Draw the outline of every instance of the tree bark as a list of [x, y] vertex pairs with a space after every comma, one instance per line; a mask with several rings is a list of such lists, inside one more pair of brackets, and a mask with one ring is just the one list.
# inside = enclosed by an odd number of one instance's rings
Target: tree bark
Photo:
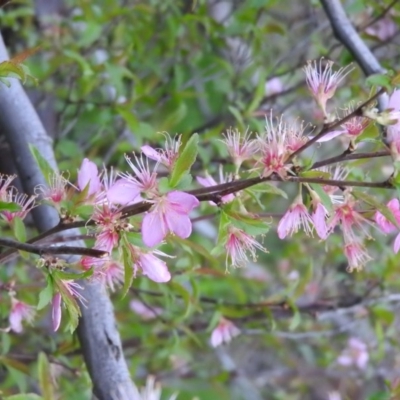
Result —
[[[84, 288], [84, 296], [88, 302], [87, 307], [81, 307], [82, 316], [77, 331], [82, 351], [93, 385], [93, 393], [100, 400], [138, 400], [138, 391], [131, 380], [128, 368], [122, 350], [120, 337], [116, 325], [112, 304], [104, 288], [100, 284], [85, 282], [81, 283]], [[11, 87], [0, 84], [0, 130], [5, 136], [10, 148], [24, 191], [28, 194], [33, 194], [36, 186], [40, 184], [45, 184], [45, 180], [29, 149], [29, 143], [34, 144], [43, 156], [56, 171], [57, 167], [52, 146], [52, 141], [47, 134], [35, 110], [20, 83], [15, 79], [10, 79]], [[48, 206], [41, 206], [34, 209], [32, 213], [36, 228], [41, 232], [48, 230], [58, 224], [59, 219], [56, 210]], [[0, 62], [9, 58], [2, 38], [0, 35]]]

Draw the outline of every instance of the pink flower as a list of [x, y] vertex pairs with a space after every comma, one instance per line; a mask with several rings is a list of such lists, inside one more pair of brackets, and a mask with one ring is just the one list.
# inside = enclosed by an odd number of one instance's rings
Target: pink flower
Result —
[[100, 270], [100, 275], [101, 279], [105, 286], [107, 286], [113, 293], [116, 287], [122, 285], [124, 277], [124, 272], [123, 268], [121, 264], [113, 260], [105, 261]]
[[256, 140], [250, 138], [251, 136], [251, 132], [247, 131], [243, 134], [237, 130], [228, 129], [224, 135], [224, 139], [223, 141], [227, 147], [228, 152], [233, 161], [235, 165], [237, 170], [238, 170], [243, 162], [249, 160], [254, 156], [258, 149], [258, 144]]
[[[375, 220], [377, 224], [384, 233], [388, 234], [393, 232], [397, 230], [396, 226], [391, 223], [383, 214], [378, 211], [377, 211], [375, 215]], [[400, 223], [400, 207], [399, 200], [395, 198], [387, 202], [387, 206], [392, 213], [396, 220], [396, 221]]]
[[212, 347], [216, 347], [224, 343], [229, 343], [232, 339], [240, 334], [240, 330], [230, 321], [224, 318], [221, 318], [216, 328], [212, 332], [211, 336], [210, 343]]
[[168, 233], [175, 234], [184, 239], [190, 236], [192, 229], [191, 221], [188, 215], [190, 211], [200, 204], [196, 197], [187, 193], [178, 191], [172, 191], [166, 195], [153, 200], [153, 204], [152, 209], [144, 216], [142, 224], [142, 236], [144, 244], [149, 247], [155, 246], [162, 242]]
[[7, 193], [5, 193], [1, 200], [5, 202], [15, 203], [22, 208], [18, 211], [12, 212], [5, 210], [1, 211], [1, 213], [6, 220], [11, 224], [15, 217], [19, 217], [20, 219], [24, 219], [31, 210], [36, 206], [35, 203], [36, 196], [28, 196], [22, 193], [18, 193], [16, 188], [12, 187]]
[[153, 319], [162, 314], [162, 309], [158, 307], [151, 307], [138, 300], [135, 299], [130, 301], [129, 305], [131, 310], [133, 311], [142, 318], [142, 319], [147, 320]]
[[368, 262], [372, 259], [367, 252], [364, 246], [360, 242], [356, 241], [354, 241], [345, 244], [344, 253], [348, 261], [348, 271], [351, 272], [355, 270], [360, 271], [364, 266]]
[[366, 344], [362, 341], [356, 338], [350, 338], [348, 342], [347, 348], [341, 353], [337, 360], [338, 363], [343, 366], [350, 366], [354, 365], [360, 369], [365, 369], [367, 365], [369, 359], [369, 355], [368, 350]]
[[312, 235], [312, 227], [313, 221], [306, 207], [303, 203], [301, 196], [298, 196], [293, 203], [289, 208], [280, 221], [277, 228], [279, 238], [282, 239], [289, 235], [290, 236], [297, 232], [302, 227], [307, 235]]
[[87, 197], [90, 197], [100, 192], [102, 188], [97, 166], [92, 162], [89, 159], [85, 158], [82, 163], [80, 168], [78, 172], [78, 179], [77, 181], [78, 187], [82, 192], [87, 186], [88, 188]]
[[330, 232], [330, 230], [327, 225], [326, 219], [328, 215], [328, 212], [325, 207], [321, 202], [313, 202], [314, 211], [311, 215], [312, 220], [317, 234], [320, 238], [320, 239], [325, 240], [328, 236]]
[[3, 201], [5, 201], [3, 199], [7, 197], [7, 192], [12, 182], [16, 177], [15, 175], [11, 175], [11, 176], [0, 174], [0, 200]]
[[[369, 237], [367, 229], [367, 225], [373, 226], [373, 223], [367, 219], [355, 209], [356, 205], [356, 201], [353, 199], [349, 193], [346, 193], [345, 198], [343, 203], [335, 205], [334, 213], [329, 225], [329, 228], [332, 229], [339, 223], [340, 223], [344, 235], [345, 243], [358, 243], [361, 232], [361, 237], [364, 236]], [[358, 229], [357, 233], [353, 230]]]
[[141, 147], [142, 152], [149, 158], [158, 162], [164, 165], [171, 171], [173, 167], [175, 162], [179, 155], [179, 151], [181, 144], [181, 134], [176, 138], [172, 139], [169, 134], [165, 133], [166, 142], [165, 143], [165, 149], [154, 149], [153, 147], [146, 145]]
[[[384, 233], [389, 234], [399, 229], [389, 221], [383, 214], [378, 211], [375, 215], [375, 220], [377, 224]], [[400, 224], [400, 204], [398, 199], [391, 199], [387, 204], [387, 206], [392, 213], [398, 224]], [[394, 244], [394, 252], [397, 253], [400, 249], [400, 232], [396, 237]]]
[[392, 157], [394, 161], [400, 161], [400, 120], [397, 116], [397, 114], [400, 110], [400, 90], [395, 90], [389, 98], [388, 107], [389, 110], [393, 110], [392, 114], [395, 113], [393, 120], [394, 119], [398, 121], [394, 124], [392, 124], [387, 127], [387, 140], [389, 144]]
[[[199, 176], [195, 178], [199, 184], [205, 187], [210, 187], [218, 185], [218, 184], [206, 171], [206, 177], [204, 178]], [[221, 197], [221, 202], [224, 203], [228, 203], [234, 200], [235, 199], [235, 195], [233, 194], [229, 194]], [[222, 174], [222, 170], [220, 168], [220, 182], [221, 184], [231, 180], [226, 180]], [[210, 204], [215, 206], [216, 205], [214, 202], [210, 202]]]
[[[167, 282], [171, 279], [171, 275], [169, 271], [166, 263], [160, 259], [150, 252], [147, 253], [141, 252], [138, 259], [136, 261], [134, 268], [141, 268], [143, 275], [145, 275], [154, 282], [161, 283]], [[155, 254], [162, 254], [164, 253], [158, 252]]]
[[33, 321], [35, 314], [35, 309], [31, 306], [23, 302], [18, 300], [11, 296], [11, 310], [9, 316], [9, 322], [11, 330], [17, 333], [21, 333], [23, 330], [22, 323], [24, 320], [30, 323]]
[[[143, 157], [139, 158], [135, 156], [136, 166], [126, 154], [125, 159], [135, 174], [135, 177], [128, 173], [120, 173], [121, 179], [118, 180], [108, 189], [107, 194], [108, 201], [112, 204], [118, 204], [123, 205], [132, 204], [142, 200], [141, 194], [149, 200], [158, 195], [157, 173], [155, 171], [151, 172], [149, 167], [148, 160], [144, 161]], [[158, 162], [157, 164], [155, 168], [157, 168]]]
[[314, 97], [326, 117], [328, 116], [326, 109], [326, 104], [329, 99], [332, 98], [340, 82], [353, 70], [353, 66], [347, 66], [334, 72], [332, 68], [333, 64], [333, 61], [326, 61], [322, 58], [318, 61], [309, 61], [307, 65], [304, 69], [306, 76], [306, 81], [311, 93]]
[[[318, 140], [318, 142], [325, 142], [330, 140], [340, 135], [345, 135], [349, 137], [353, 141], [366, 129], [371, 122], [371, 119], [361, 116], [355, 116], [345, 122], [341, 125], [341, 129], [335, 130], [328, 133]], [[350, 104], [346, 110], [345, 108], [346, 116], [354, 111], [354, 106]]]
[[397, 30], [397, 25], [392, 18], [388, 17], [383, 17], [385, 18], [380, 18], [377, 22], [370, 26], [365, 29], [365, 32], [372, 36], [377, 37], [380, 41], [385, 42], [396, 34]]
[[298, 126], [296, 122], [290, 124], [284, 121], [282, 116], [274, 122], [271, 112], [270, 118], [266, 120], [266, 133], [257, 137], [258, 143], [261, 153], [261, 159], [259, 162], [263, 169], [262, 176], [267, 177], [274, 173], [275, 173], [282, 177], [286, 177], [287, 169], [291, 168], [291, 164], [286, 164], [287, 159], [292, 153], [298, 149], [308, 140], [306, 136], [302, 136], [305, 129], [304, 125]]
[[276, 77], [275, 77], [268, 80], [265, 85], [265, 93], [268, 95], [278, 94], [284, 90], [284, 86], [280, 78]]
[[53, 173], [55, 174], [51, 175], [49, 185], [40, 185], [36, 187], [35, 192], [37, 195], [42, 196], [42, 198], [49, 201], [58, 209], [62, 201], [66, 199], [66, 187], [70, 182], [62, 176], [64, 175], [57, 173]]
[[250, 235], [245, 232], [244, 231], [233, 226], [228, 227], [228, 234], [227, 241], [225, 245], [226, 253], [226, 269], [228, 269], [228, 259], [231, 260], [230, 264], [234, 267], [240, 267], [244, 265], [248, 262], [248, 252], [254, 261], [256, 260], [256, 251], [259, 250], [266, 252], [268, 251]]

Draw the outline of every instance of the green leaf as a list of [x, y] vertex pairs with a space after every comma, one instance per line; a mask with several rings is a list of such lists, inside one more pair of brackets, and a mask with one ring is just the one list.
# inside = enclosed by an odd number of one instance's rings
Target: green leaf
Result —
[[43, 397], [33, 393], [27, 393], [25, 394], [20, 394], [4, 397], [4, 400], [43, 400]]
[[47, 161], [40, 153], [36, 147], [32, 145], [29, 145], [30, 149], [30, 150], [38, 165], [48, 185], [49, 183], [50, 185], [52, 177], [55, 175], [55, 172]]
[[12, 226], [13, 232], [17, 240], [23, 243], [26, 242], [26, 231], [25, 226], [21, 218], [17, 217], [14, 217], [12, 222]]
[[39, 294], [39, 298], [37, 307], [37, 311], [42, 309], [48, 304], [49, 304], [53, 297], [54, 289], [53, 281], [50, 276], [48, 276], [47, 281], [47, 286], [43, 289], [41, 290]]
[[321, 200], [322, 203], [328, 211], [330, 214], [333, 210], [333, 208], [332, 201], [329, 195], [323, 190], [322, 186], [318, 184], [310, 183], [310, 187], [315, 191]]
[[184, 320], [185, 319], [189, 316], [191, 309], [191, 298], [190, 294], [187, 289], [186, 289], [180, 284], [174, 281], [171, 281], [169, 285], [172, 291], [176, 293], [183, 299], [185, 307], [184, 310], [183, 314], [181, 315], [180, 319]]
[[371, 205], [384, 215], [384, 217], [388, 220], [395, 226], [400, 229], [400, 227], [398, 223], [391, 210], [384, 204], [373, 197], [368, 195], [365, 193], [358, 190], [353, 190], [352, 193], [354, 197], [361, 200], [367, 204]]
[[10, 367], [14, 369], [27, 375], [29, 374], [29, 366], [26, 364], [11, 358], [3, 356], [0, 356], [0, 364], [2, 364], [8, 367]]
[[131, 258], [131, 255], [126, 246], [127, 245], [123, 245], [122, 247], [122, 251], [124, 268], [124, 284], [122, 290], [122, 297], [125, 297], [129, 290], [132, 284], [134, 276], [134, 273], [133, 262]]
[[238, 228], [243, 230], [247, 233], [251, 235], [259, 235], [267, 233], [271, 227], [267, 223], [253, 215], [238, 212], [230, 210], [225, 211], [231, 218], [231, 223]]
[[244, 125], [245, 126], [243, 118], [239, 109], [233, 106], [229, 106], [228, 108], [229, 110], [243, 129]]
[[64, 271], [58, 270], [56, 270], [52, 272], [52, 276], [56, 278], [56, 279], [69, 280], [80, 280], [88, 278], [92, 276], [93, 274], [93, 267], [82, 273], [69, 273]]
[[21, 210], [21, 206], [18, 205], [18, 204], [10, 202], [6, 202], [0, 201], [0, 211], [3, 211], [16, 212]]
[[368, 76], [365, 82], [371, 86], [373, 86], [372, 85], [385, 87], [388, 91], [391, 91], [392, 87], [391, 78], [385, 74], [375, 74]]
[[175, 162], [173, 168], [169, 182], [170, 186], [174, 188], [178, 185], [182, 178], [190, 172], [190, 169], [196, 159], [198, 151], [198, 142], [199, 138], [197, 132], [191, 136], [184, 148]]
[[38, 359], [38, 369], [39, 385], [41, 389], [43, 396], [44, 400], [53, 400], [55, 397], [54, 389], [52, 379], [52, 375], [50, 369], [50, 365], [46, 355], [40, 351]]

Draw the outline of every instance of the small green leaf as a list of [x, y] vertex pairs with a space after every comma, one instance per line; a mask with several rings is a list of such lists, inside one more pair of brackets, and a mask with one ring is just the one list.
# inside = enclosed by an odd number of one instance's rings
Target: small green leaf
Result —
[[54, 289], [53, 282], [50, 276], [48, 276], [47, 281], [47, 285], [44, 289], [43, 288], [39, 294], [39, 298], [37, 307], [37, 311], [42, 309], [48, 304], [49, 304], [53, 297]]
[[122, 297], [125, 297], [129, 290], [131, 286], [133, 281], [134, 275], [133, 261], [132, 261], [130, 253], [125, 245], [122, 246], [122, 250], [124, 269], [124, 284], [122, 290]]
[[18, 205], [18, 204], [10, 202], [6, 202], [0, 201], [0, 211], [3, 211], [16, 212], [21, 210], [21, 206]]
[[30, 149], [32, 154], [36, 161], [47, 183], [50, 184], [52, 178], [55, 174], [55, 172], [51, 167], [47, 161], [40, 153], [36, 147], [32, 145], [30, 145]]
[[173, 168], [169, 182], [170, 186], [174, 188], [179, 184], [182, 178], [190, 172], [191, 167], [195, 161], [197, 156], [198, 150], [198, 142], [199, 138], [197, 132], [191, 136], [186, 145], [180, 153], [179, 156], [175, 162]]
[[52, 375], [50, 369], [50, 365], [46, 355], [40, 351], [38, 359], [38, 369], [39, 385], [41, 389], [43, 396], [44, 400], [53, 400], [55, 397], [54, 389], [52, 379]]
[[392, 88], [391, 78], [385, 74], [372, 74], [374, 75], [370, 75], [366, 80], [366, 83], [372, 86], [372, 85], [385, 87], [389, 92]]
[[333, 207], [331, 198], [323, 189], [321, 185], [312, 183], [311, 182], [310, 186], [317, 194], [321, 200], [321, 201], [324, 206], [328, 211], [330, 214], [333, 210]]
[[82, 273], [69, 273], [64, 271], [58, 270], [53, 271], [52, 276], [56, 278], [56, 279], [69, 280], [80, 280], [88, 278], [92, 276], [93, 274], [93, 267]]
[[33, 393], [27, 393], [25, 394], [20, 394], [4, 397], [4, 400], [43, 400], [43, 397]]
[[384, 204], [373, 197], [368, 195], [365, 193], [358, 190], [353, 190], [352, 193], [354, 197], [361, 200], [377, 209], [379, 212], [383, 214], [385, 218], [398, 228], [400, 229], [400, 227], [398, 223], [391, 210]]
[[169, 285], [172, 290], [176, 293], [183, 299], [185, 307], [184, 310], [183, 314], [181, 315], [181, 319], [185, 319], [189, 316], [191, 309], [191, 297], [189, 292], [180, 284], [176, 282], [172, 281]]
[[22, 243], [26, 242], [26, 231], [25, 226], [21, 218], [17, 217], [14, 217], [12, 223], [12, 227], [14, 235], [18, 241], [22, 242]]

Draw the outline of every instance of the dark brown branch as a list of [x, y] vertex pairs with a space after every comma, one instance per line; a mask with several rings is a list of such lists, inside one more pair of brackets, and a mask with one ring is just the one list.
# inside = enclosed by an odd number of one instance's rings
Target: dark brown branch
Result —
[[31, 253], [41, 255], [57, 255], [61, 254], [68, 255], [83, 255], [98, 258], [102, 258], [107, 256], [108, 252], [100, 250], [74, 246], [40, 246], [27, 243], [23, 243], [10, 239], [4, 238], [0, 238], [0, 246], [7, 247], [28, 252]]

